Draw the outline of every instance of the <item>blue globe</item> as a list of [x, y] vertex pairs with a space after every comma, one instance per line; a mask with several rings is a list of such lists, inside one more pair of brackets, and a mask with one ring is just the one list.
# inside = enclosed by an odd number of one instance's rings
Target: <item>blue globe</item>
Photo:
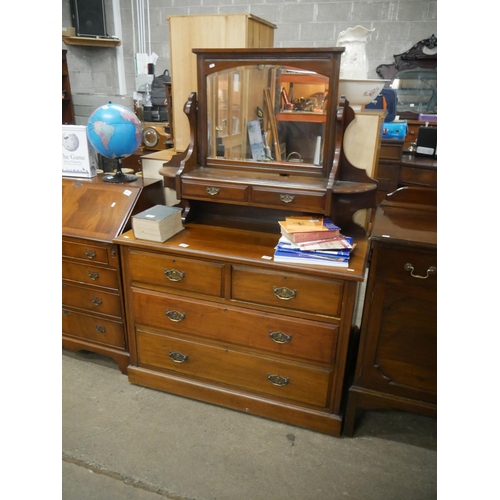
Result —
[[89, 141], [96, 151], [104, 157], [113, 159], [120, 158], [124, 158], [134, 153], [140, 144], [142, 139], [142, 126], [140, 121], [134, 113], [129, 108], [118, 104], [110, 103], [97, 108], [91, 115], [88, 120], [87, 127], [87, 134]]

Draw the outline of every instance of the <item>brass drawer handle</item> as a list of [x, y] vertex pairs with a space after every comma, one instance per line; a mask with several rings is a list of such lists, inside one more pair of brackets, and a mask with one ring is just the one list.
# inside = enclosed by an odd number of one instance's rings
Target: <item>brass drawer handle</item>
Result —
[[417, 275], [413, 273], [414, 269], [414, 266], [410, 263], [406, 263], [404, 267], [405, 271], [410, 271], [411, 276], [415, 278], [422, 279], [426, 279], [431, 275], [433, 275], [437, 273], [437, 269], [435, 266], [431, 266], [428, 268], [425, 276], [419, 275]]
[[280, 386], [285, 386], [289, 383], [290, 379], [287, 377], [283, 377], [279, 375], [276, 375], [268, 374], [267, 378], [273, 385]]
[[94, 304], [94, 305], [99, 306], [102, 304], [103, 300], [101, 298], [97, 297], [92, 297], [92, 299], [91, 299]]
[[86, 249], [85, 248], [85, 252], [86, 256], [90, 259], [92, 259], [96, 256], [96, 252], [94, 250]]
[[95, 331], [99, 333], [104, 333], [106, 332], [106, 328], [104, 326], [96, 325]]
[[295, 197], [294, 195], [285, 194], [281, 194], [280, 196], [280, 200], [285, 203], [290, 203], [294, 201]]
[[169, 357], [176, 363], [182, 363], [188, 360], [188, 355], [183, 354], [180, 352], [169, 351]]
[[89, 278], [94, 281], [98, 279], [99, 277], [99, 273], [97, 271], [93, 271], [89, 270], [88, 273]]
[[184, 278], [185, 274], [184, 272], [181, 272], [174, 269], [168, 270], [170, 269], [164, 269], [164, 273], [167, 278], [171, 281], [177, 282], [182, 280]]
[[269, 335], [273, 341], [279, 344], [283, 344], [288, 343], [292, 340], [292, 335], [288, 334], [283, 333], [285, 332], [279, 331], [271, 331], [270, 330]]
[[277, 287], [273, 286], [273, 291], [274, 293], [279, 299], [284, 300], [290, 300], [296, 297], [296, 290], [292, 290], [286, 287]]
[[165, 314], [170, 320], [174, 322], [178, 322], [182, 321], [185, 317], [186, 315], [177, 311], [173, 310], [166, 310]]
[[209, 195], [214, 196], [218, 194], [219, 194], [220, 190], [219, 188], [213, 187], [206, 187], [206, 191]]

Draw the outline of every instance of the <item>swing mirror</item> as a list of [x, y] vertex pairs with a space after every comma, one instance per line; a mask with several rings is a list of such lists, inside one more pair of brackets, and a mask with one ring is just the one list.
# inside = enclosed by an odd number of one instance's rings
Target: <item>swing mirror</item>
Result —
[[327, 52], [291, 49], [287, 52], [281, 49], [279, 59], [275, 51], [267, 49], [235, 49], [229, 52], [222, 49], [193, 49], [198, 57], [198, 115], [199, 125], [206, 123], [206, 127], [198, 126], [198, 143], [200, 147], [200, 160], [205, 166], [224, 165], [269, 169], [288, 171], [316, 171], [323, 176], [329, 174], [327, 165], [331, 166], [335, 135], [335, 114], [336, 106], [332, 104], [331, 91], [336, 91], [333, 103], [337, 104], [338, 72], [340, 53], [332, 55], [332, 48]]

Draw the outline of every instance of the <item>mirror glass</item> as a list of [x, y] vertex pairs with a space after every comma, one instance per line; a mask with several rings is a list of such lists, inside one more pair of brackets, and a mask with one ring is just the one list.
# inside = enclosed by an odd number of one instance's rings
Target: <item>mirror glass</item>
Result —
[[325, 135], [326, 113], [326, 104], [328, 97], [328, 78], [315, 72], [289, 66], [281, 66], [270, 64], [251, 64], [232, 67], [207, 75], [207, 139], [209, 159], [255, 162], [293, 163], [311, 167], [321, 165]]
[[423, 69], [417, 68], [397, 72], [390, 87], [396, 92], [397, 100], [397, 113], [411, 112], [419, 114], [437, 114], [437, 71], [434, 69]]

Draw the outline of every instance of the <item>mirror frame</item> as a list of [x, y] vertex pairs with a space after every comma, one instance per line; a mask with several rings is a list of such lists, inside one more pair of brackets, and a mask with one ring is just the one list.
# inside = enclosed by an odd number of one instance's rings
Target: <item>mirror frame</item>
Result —
[[[201, 167], [236, 168], [248, 170], [286, 174], [305, 174], [313, 176], [328, 177], [332, 168], [334, 161], [337, 130], [337, 109], [339, 105], [339, 83], [341, 55], [345, 47], [333, 47], [335, 48], [251, 49], [191, 49], [197, 57], [198, 91], [198, 124], [197, 131], [198, 161]], [[314, 72], [324, 76], [328, 79], [328, 97], [325, 105], [326, 110], [325, 133], [322, 163], [318, 166], [311, 164], [301, 165], [297, 163], [279, 161], [265, 162], [258, 162], [250, 160], [239, 160], [208, 157], [208, 135], [207, 131], [208, 115], [207, 76], [221, 71], [234, 69], [242, 66], [260, 65], [288, 66]]]

